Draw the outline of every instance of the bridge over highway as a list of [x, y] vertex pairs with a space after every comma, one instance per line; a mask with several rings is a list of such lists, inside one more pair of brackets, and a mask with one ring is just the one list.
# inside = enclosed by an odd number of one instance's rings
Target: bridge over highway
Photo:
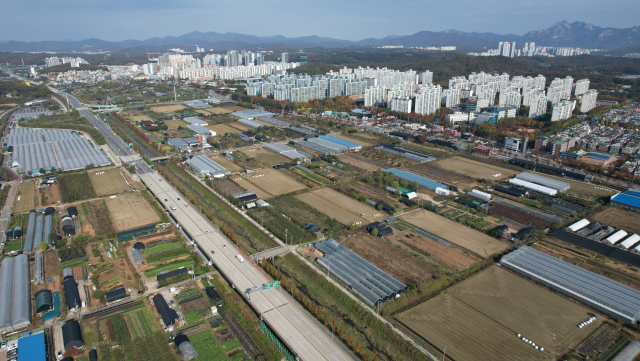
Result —
[[[147, 165], [134, 150], [129, 147], [107, 124], [96, 117], [74, 97], [69, 95], [69, 104], [75, 108], [98, 129], [117, 155], [121, 158], [131, 159], [130, 164], [134, 164], [141, 180], [168, 211], [172, 219], [218, 269], [233, 286], [240, 290], [257, 287], [272, 281], [247, 256], [243, 262], [236, 260], [236, 255], [241, 254], [225, 236], [175, 189], [165, 178]], [[244, 292], [240, 293], [290, 350], [301, 360], [326, 360], [345, 361], [358, 359], [338, 340], [332, 339], [331, 333], [319, 322], [296, 302], [289, 294], [278, 287], [251, 294], [251, 300], [247, 300]], [[55, 88], [49, 88], [54, 92], [59, 93]]]

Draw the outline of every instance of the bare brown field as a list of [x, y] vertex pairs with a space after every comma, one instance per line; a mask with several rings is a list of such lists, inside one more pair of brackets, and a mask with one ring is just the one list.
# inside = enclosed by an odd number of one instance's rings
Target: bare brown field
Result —
[[225, 105], [224, 108], [233, 112], [240, 111], [250, 110], [250, 109], [235, 105]]
[[247, 131], [252, 128], [249, 127], [244, 125], [237, 122], [233, 122], [225, 124], [230, 127], [235, 128], [243, 132]]
[[236, 134], [234, 133], [238, 133], [242, 132], [238, 129], [225, 124], [219, 124], [215, 125], [209, 125], [205, 128], [215, 131], [217, 135], [223, 135], [227, 133]]
[[185, 106], [180, 104], [176, 104], [174, 105], [168, 105], [151, 107], [152, 111], [157, 113], [170, 112], [174, 112], [180, 110], [185, 109]]
[[129, 193], [105, 199], [106, 204], [116, 231], [119, 232], [147, 225], [160, 221], [159, 216], [143, 195], [136, 193]]
[[639, 213], [612, 206], [606, 206], [589, 218], [595, 221], [600, 222], [603, 224], [612, 226], [616, 228], [621, 228], [630, 233], [640, 233], [640, 215]]
[[387, 243], [376, 237], [369, 235], [365, 229], [361, 228], [355, 231], [348, 231], [349, 235], [343, 235], [339, 242], [356, 253], [403, 283], [407, 285], [415, 284], [428, 281], [435, 275], [439, 273], [436, 269], [418, 260], [411, 255]]
[[420, 250], [430, 255], [430, 257], [434, 258], [438, 261], [456, 270], [463, 270], [479, 261], [472, 256], [466, 253], [462, 250], [454, 247], [448, 247], [433, 240], [413, 232], [409, 232], [405, 235], [396, 235], [388, 237], [391, 240], [395, 240]]
[[126, 117], [134, 121], [138, 122], [143, 121], [152, 120], [149, 116], [145, 115], [139, 115], [135, 116], [130, 116]]
[[[484, 271], [452, 287], [435, 297], [398, 315], [396, 319], [425, 341], [441, 351], [446, 347], [446, 354], [456, 361], [475, 360], [555, 360], [576, 345], [598, 327], [604, 317], [597, 317], [596, 324], [582, 329], [575, 326], [594, 314], [588, 309], [546, 289], [497, 266], [492, 266]], [[522, 341], [517, 334], [530, 340], [539, 346], [545, 348], [543, 352]]]
[[37, 206], [36, 191], [35, 187], [36, 183], [34, 182], [25, 182], [19, 185], [16, 193], [13, 208], [13, 213], [20, 213], [29, 211], [35, 209]]
[[[482, 162], [459, 157], [453, 157], [431, 163], [434, 165], [445, 169], [463, 174], [477, 179], [482, 178], [490, 180], [500, 180], [512, 177], [519, 172]], [[498, 177], [492, 177], [496, 174], [502, 174]]]
[[[308, 204], [323, 213], [335, 219], [341, 223], [348, 225], [353, 222], [356, 224], [364, 224], [379, 220], [386, 218], [386, 213], [385, 213], [349, 197], [330, 188], [322, 188], [314, 191], [298, 195], [297, 198]], [[379, 214], [379, 216], [374, 215]]]
[[276, 170], [271, 168], [264, 169], [260, 169], [251, 174], [233, 176], [232, 180], [242, 187], [252, 191], [258, 195], [261, 199], [267, 199], [279, 195], [293, 192], [307, 188], [304, 185]]
[[[91, 232], [95, 235], [99, 235], [113, 233], [114, 227], [109, 215], [106, 204], [104, 200], [96, 200], [91, 202], [86, 202], [82, 209], [86, 208], [87, 210], [86, 218], [88, 218], [88, 223], [90, 224]], [[84, 225], [83, 227], [83, 233], [84, 231]]]
[[422, 209], [407, 214], [401, 217], [401, 219], [427, 232], [471, 251], [483, 257], [488, 257], [507, 248], [506, 244], [485, 234], [434, 213]]
[[97, 196], [103, 196], [116, 194], [130, 190], [129, 186], [125, 180], [120, 168], [112, 168], [110, 169], [97, 171], [88, 173], [91, 182]]
[[179, 119], [173, 119], [171, 120], [165, 120], [164, 122], [166, 126], [170, 129], [177, 130], [180, 126], [184, 128], [190, 123], [188, 123]]
[[228, 169], [230, 172], [235, 173], [244, 171], [245, 169], [236, 164], [222, 155], [214, 154], [209, 154], [207, 156], [222, 166]]
[[266, 166], [270, 166], [283, 163], [289, 162], [289, 159], [284, 157], [269, 150], [261, 147], [262, 148], [256, 148], [244, 150], [241, 152], [245, 154], [249, 157], [254, 158], [259, 162]]
[[232, 112], [231, 110], [221, 107], [217, 107], [213, 108], [206, 108], [206, 110], [213, 114], [227, 114]]
[[381, 162], [375, 161], [359, 155], [344, 153], [338, 155], [338, 159], [347, 163], [371, 172], [375, 171], [378, 169], [386, 169], [392, 166], [385, 164]]

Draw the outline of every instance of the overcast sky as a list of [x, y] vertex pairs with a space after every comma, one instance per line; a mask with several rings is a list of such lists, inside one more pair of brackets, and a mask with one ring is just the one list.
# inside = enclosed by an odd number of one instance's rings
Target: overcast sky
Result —
[[628, 28], [639, 24], [640, 0], [541, 0], [533, 1], [511, 0], [437, 0], [385, 0], [329, 0], [319, 1], [297, 0], [244, 1], [192, 0], [1, 0], [2, 15], [0, 22], [0, 40], [40, 41], [47, 40], [77, 40], [96, 38], [112, 41], [131, 39], [141, 40], [153, 37], [177, 36], [193, 31], [226, 33], [231, 32], [263, 36], [281, 35], [292, 37], [314, 35], [351, 40], [392, 35], [408, 35], [422, 30], [441, 31], [449, 29], [522, 35], [528, 31], [542, 29], [562, 20], [587, 22], [602, 27]]

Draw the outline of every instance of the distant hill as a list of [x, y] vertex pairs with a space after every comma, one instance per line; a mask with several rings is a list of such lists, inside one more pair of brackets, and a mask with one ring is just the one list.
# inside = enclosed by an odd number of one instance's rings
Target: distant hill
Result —
[[609, 50], [640, 45], [640, 26], [624, 29], [604, 28], [582, 22], [573, 22], [561, 21], [546, 29], [531, 31], [522, 36], [510, 34], [503, 35], [492, 33], [465, 32], [450, 30], [440, 32], [422, 31], [411, 35], [399, 36], [391, 36], [379, 39], [372, 38], [359, 41], [351, 41], [315, 36], [291, 38], [282, 36], [258, 36], [235, 33], [193, 32], [179, 36], [171, 36], [141, 40], [127, 40], [119, 42], [110, 42], [98, 39], [89, 39], [78, 41], [55, 41], [29, 42], [9, 41], [0, 43], [0, 51], [15, 52], [71, 52], [98, 51], [142, 53], [152, 49], [156, 52], [162, 52], [172, 48], [181, 48], [187, 51], [194, 51], [196, 45], [207, 50], [212, 49], [216, 50], [237, 49], [255, 50], [267, 48], [290, 48], [294, 49], [316, 47], [333, 48], [367, 46], [395, 46], [416, 47], [439, 46], [456, 46], [461, 50], [479, 50], [489, 48], [496, 48], [499, 41], [516, 41], [518, 49], [526, 42], [535, 42], [538, 46], [594, 48]]

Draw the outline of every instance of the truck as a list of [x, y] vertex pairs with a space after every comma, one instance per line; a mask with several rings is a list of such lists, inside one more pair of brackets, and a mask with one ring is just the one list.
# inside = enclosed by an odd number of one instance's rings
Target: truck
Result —
[[244, 259], [242, 255], [236, 255], [235, 257], [238, 261], [242, 263], [243, 261], [244, 263]]

